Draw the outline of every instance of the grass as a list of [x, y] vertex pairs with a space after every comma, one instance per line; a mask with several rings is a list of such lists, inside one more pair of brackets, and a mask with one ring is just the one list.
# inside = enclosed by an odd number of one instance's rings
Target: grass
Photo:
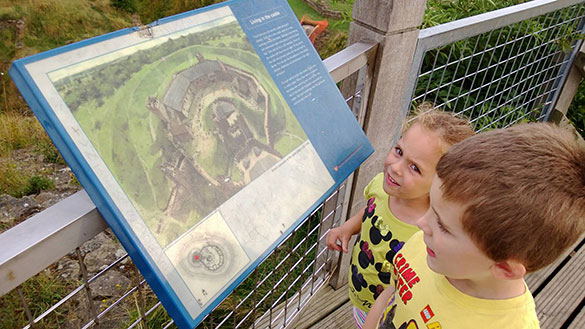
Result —
[[[305, 1], [301, 0], [287, 0], [292, 9], [295, 14], [299, 20], [306, 14], [310, 19], [315, 20], [322, 20], [326, 19], [328, 22], [328, 30], [335, 32], [341, 32], [348, 33], [350, 20], [342, 20], [329, 18], [325, 17], [315, 10], [308, 5]], [[343, 2], [342, 0], [337, 2]]]
[[[50, 270], [46, 270], [26, 281], [20, 286], [34, 317], [41, 315], [48, 308], [64, 297], [80, 283], [76, 280], [66, 280], [62, 278], [55, 277]], [[28, 323], [27, 316], [23, 307], [17, 290], [15, 289], [0, 298], [0, 328], [21, 328]], [[67, 313], [62, 311], [58, 311], [53, 312], [40, 323], [38, 325], [43, 328], [57, 328], [61, 327], [65, 324]]]
[[35, 117], [23, 115], [13, 112], [7, 113], [0, 113], [0, 145], [0, 194], [8, 194], [15, 197], [21, 197], [27, 195], [39, 193], [42, 190], [47, 190], [54, 187], [54, 183], [40, 172], [29, 172], [21, 170], [19, 165], [11, 159], [12, 154], [15, 150], [32, 148], [36, 154], [42, 155], [45, 162], [50, 163], [63, 163], [63, 160]]
[[8, 194], [15, 197], [20, 197], [24, 194], [23, 191], [23, 187], [26, 183], [30, 176], [18, 169], [17, 165], [11, 161], [2, 161], [0, 164], [0, 177], [2, 177], [2, 182], [0, 185], [0, 194]]
[[45, 145], [52, 143], [42, 128], [36, 117], [28, 115], [24, 116], [18, 113], [13, 112], [5, 113], [0, 113], [0, 122], [3, 122], [0, 126], [0, 157], [5, 158], [10, 157], [13, 150], [21, 149], [37, 145]]
[[351, 14], [352, 8], [353, 8], [354, 0], [328, 0], [328, 4], [330, 8], [336, 11], [343, 13], [347, 13]]
[[7, 194], [17, 198], [20, 198], [27, 195], [37, 194], [44, 190], [49, 190], [55, 188], [55, 183], [50, 178], [46, 177], [41, 173], [30, 173], [21, 171], [15, 163], [11, 161], [0, 161], [0, 176], [2, 177], [2, 181], [0, 185], [0, 194]]

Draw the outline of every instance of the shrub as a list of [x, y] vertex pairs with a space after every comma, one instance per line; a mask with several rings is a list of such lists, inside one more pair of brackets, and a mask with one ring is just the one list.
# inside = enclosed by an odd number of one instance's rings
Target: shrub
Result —
[[26, 195], [37, 194], [44, 190], [48, 190], [55, 187], [55, 183], [51, 179], [41, 176], [36, 175], [29, 178], [27, 184], [23, 190], [23, 194]]
[[115, 8], [131, 13], [135, 13], [137, 10], [136, 4], [134, 0], [111, 0], [111, 5]]
[[43, 162], [47, 163], [65, 164], [65, 162], [56, 148], [50, 141], [44, 140], [39, 142], [39, 143], [35, 145], [35, 152], [43, 156]]
[[567, 116], [581, 136], [585, 137], [585, 83], [581, 83], [575, 96], [568, 109]]

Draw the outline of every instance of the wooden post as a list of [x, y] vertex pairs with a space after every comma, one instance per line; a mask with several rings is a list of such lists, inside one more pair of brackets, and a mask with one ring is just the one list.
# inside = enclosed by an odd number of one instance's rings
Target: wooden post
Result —
[[562, 88], [561, 92], [549, 119], [551, 121], [559, 123], [567, 113], [569, 107], [585, 74], [585, 43], [583, 43], [572, 65], [567, 78]]
[[[372, 84], [367, 102], [367, 109], [364, 125], [364, 129], [375, 150], [374, 154], [360, 166], [354, 177], [348, 211], [346, 213], [350, 215], [355, 213], [365, 206], [365, 201], [363, 197], [363, 190], [372, 177], [383, 169], [383, 161], [395, 141], [399, 138], [401, 124], [407, 113], [401, 113], [403, 103], [406, 98], [405, 93], [416, 44], [426, 5], [426, 0], [355, 0], [352, 13], [353, 20], [351, 24], [348, 39], [349, 45], [362, 40], [371, 40], [379, 43]], [[338, 270], [329, 283], [335, 288], [343, 286], [348, 280], [350, 254], [341, 254]]]

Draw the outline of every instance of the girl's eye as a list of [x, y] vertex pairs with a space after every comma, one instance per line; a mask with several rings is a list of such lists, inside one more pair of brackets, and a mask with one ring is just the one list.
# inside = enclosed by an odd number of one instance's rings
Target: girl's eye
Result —
[[403, 152], [401, 148], [399, 147], [395, 147], [395, 151], [397, 155], [402, 156], [403, 154]]
[[420, 174], [421, 173], [420, 170], [416, 165], [412, 164], [410, 167], [412, 170]]

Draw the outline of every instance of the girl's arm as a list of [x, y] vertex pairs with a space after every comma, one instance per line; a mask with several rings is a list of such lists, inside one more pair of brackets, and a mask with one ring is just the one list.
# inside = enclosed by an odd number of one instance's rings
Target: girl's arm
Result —
[[364, 323], [361, 329], [376, 329], [383, 314], [392, 295], [395, 291], [394, 287], [388, 286], [378, 297], [375, 301], [368, 313]]
[[[349, 219], [342, 225], [338, 227], [331, 229], [327, 235], [326, 242], [327, 247], [332, 250], [342, 251], [346, 253], [348, 252], [348, 243], [352, 235], [359, 233], [361, 230], [362, 218], [365, 212], [365, 207]], [[341, 244], [341, 247], [337, 242], [338, 240]]]

